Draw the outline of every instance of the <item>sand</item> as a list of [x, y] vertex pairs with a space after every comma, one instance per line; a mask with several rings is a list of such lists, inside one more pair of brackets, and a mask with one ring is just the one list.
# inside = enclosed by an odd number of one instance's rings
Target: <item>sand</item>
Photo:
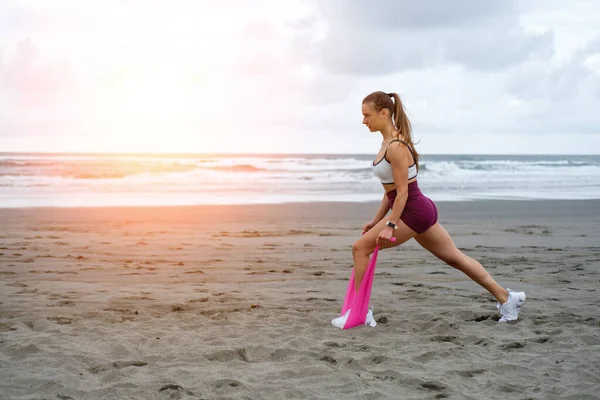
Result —
[[360, 235], [361, 226], [375, 213], [377, 203], [336, 203], [236, 206], [70, 209], [1, 209], [0, 214], [0, 399], [404, 399], [600, 399], [600, 201], [588, 201], [486, 201], [439, 204], [440, 220], [463, 251], [480, 261], [503, 286], [526, 291], [528, 298], [518, 322], [500, 325], [494, 299], [464, 275], [441, 262], [412, 241], [379, 254], [371, 305], [379, 325], [344, 331], [329, 325], [341, 308], [352, 264], [351, 245]]

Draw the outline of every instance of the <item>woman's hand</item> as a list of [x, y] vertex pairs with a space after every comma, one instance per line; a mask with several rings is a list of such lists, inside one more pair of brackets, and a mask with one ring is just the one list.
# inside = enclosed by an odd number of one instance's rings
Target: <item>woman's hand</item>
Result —
[[376, 222], [372, 221], [369, 222], [363, 226], [362, 233], [363, 235], [371, 229], [376, 225]]
[[382, 229], [382, 230], [379, 234], [376, 240], [376, 245], [380, 245], [386, 244], [392, 241], [390, 240], [393, 236], [393, 228], [387, 226]]

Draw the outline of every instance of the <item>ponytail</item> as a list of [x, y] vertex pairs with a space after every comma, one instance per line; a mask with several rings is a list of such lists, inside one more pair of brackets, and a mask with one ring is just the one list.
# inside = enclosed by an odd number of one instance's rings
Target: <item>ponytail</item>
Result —
[[404, 107], [401, 101], [400, 96], [396, 93], [388, 93], [389, 97], [394, 99], [394, 107], [392, 115], [392, 119], [394, 124], [400, 135], [411, 149], [414, 156], [414, 160], [418, 169], [419, 168], [418, 163], [420, 156], [416, 150], [412, 138], [412, 126], [409, 119], [406, 114]]

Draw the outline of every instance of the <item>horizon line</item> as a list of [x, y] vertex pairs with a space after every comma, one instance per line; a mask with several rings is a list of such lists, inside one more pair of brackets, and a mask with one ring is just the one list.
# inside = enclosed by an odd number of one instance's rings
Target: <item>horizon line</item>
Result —
[[[126, 152], [103, 152], [81, 151], [0, 151], [0, 155], [78, 155], [131, 156], [285, 156], [294, 155], [299, 156], [312, 155], [353, 155], [370, 156], [375, 153], [333, 152], [320, 152], [304, 153], [280, 152], [262, 153], [240, 152], [231, 152], [227, 153], [221, 152]], [[429, 155], [480, 156], [600, 156], [600, 153], [418, 153], [421, 155]]]

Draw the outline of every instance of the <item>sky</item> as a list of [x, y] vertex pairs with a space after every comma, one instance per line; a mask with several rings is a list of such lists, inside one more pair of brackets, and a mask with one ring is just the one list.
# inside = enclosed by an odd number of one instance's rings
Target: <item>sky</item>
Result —
[[378, 0], [252, 0], [186, 1], [180, 0], [3, 0], [0, 4], [0, 151], [68, 152], [299, 153], [376, 153], [382, 138], [362, 125], [361, 100], [372, 91], [398, 92], [413, 124], [416, 147], [422, 154], [600, 154], [600, 4], [593, 0], [533, 0], [488, 2], [477, 0]]

